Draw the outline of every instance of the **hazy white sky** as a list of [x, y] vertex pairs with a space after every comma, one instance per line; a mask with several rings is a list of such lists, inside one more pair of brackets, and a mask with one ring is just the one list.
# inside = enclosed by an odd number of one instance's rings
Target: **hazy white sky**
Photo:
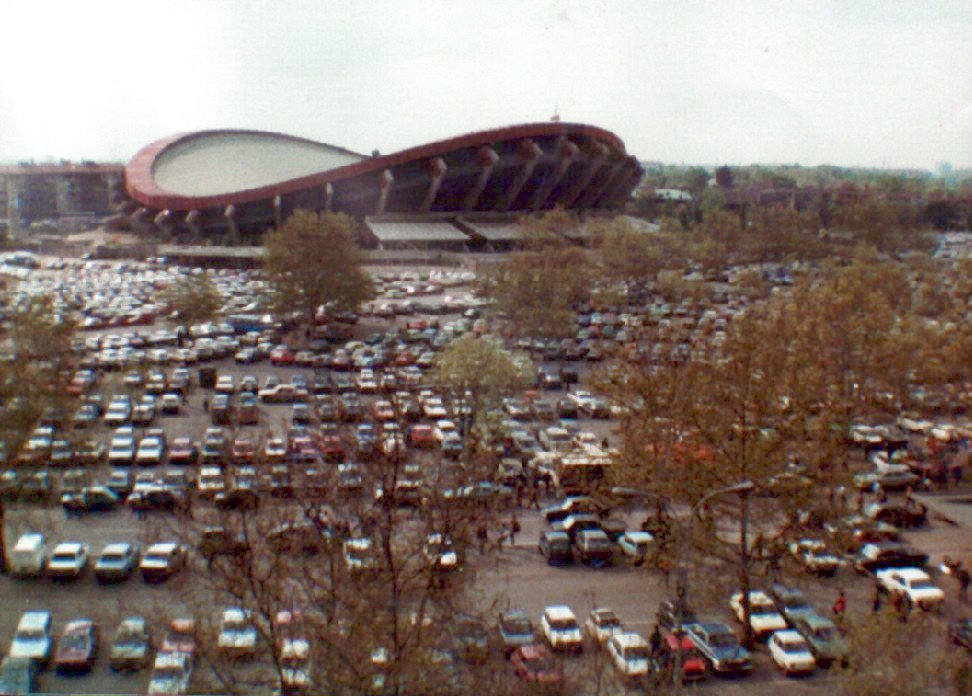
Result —
[[941, 161], [972, 167], [972, 3], [968, 0], [460, 0], [108, 0], [4, 2], [0, 6], [0, 161], [58, 158], [126, 161], [143, 145], [171, 133], [214, 128], [244, 128], [280, 131], [367, 152], [377, 148], [384, 153], [475, 130], [548, 119], [557, 111], [563, 120], [594, 124], [615, 131], [639, 159], [708, 164], [789, 163], [931, 168]]

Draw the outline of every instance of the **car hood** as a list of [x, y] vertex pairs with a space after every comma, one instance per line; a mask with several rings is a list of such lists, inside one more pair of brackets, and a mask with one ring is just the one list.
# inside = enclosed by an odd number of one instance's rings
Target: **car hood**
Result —
[[8, 653], [10, 657], [33, 658], [46, 655], [51, 645], [49, 640], [40, 638], [32, 639], [16, 638], [12, 643]]

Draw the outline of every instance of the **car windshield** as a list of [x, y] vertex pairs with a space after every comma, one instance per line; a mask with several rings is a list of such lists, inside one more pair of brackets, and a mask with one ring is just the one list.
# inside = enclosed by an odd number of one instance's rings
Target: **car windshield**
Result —
[[625, 649], [624, 652], [624, 656], [626, 660], [646, 660], [650, 656], [646, 646], [633, 646]]
[[168, 555], [160, 553], [150, 553], [145, 555], [144, 560], [147, 564], [167, 564], [169, 559]]
[[751, 613], [754, 615], [770, 615], [776, 613], [775, 607], [771, 604], [759, 602], [751, 604]]
[[59, 646], [61, 650], [81, 650], [86, 649], [87, 641], [84, 635], [80, 634], [71, 634], [61, 638]]
[[515, 617], [504, 619], [503, 624], [503, 629], [506, 633], [519, 635], [533, 632], [532, 631], [529, 620], [524, 617]]
[[601, 628], [605, 628], [620, 627], [621, 623], [619, 619], [615, 616], [611, 615], [605, 616], [606, 615], [601, 615], [597, 617], [597, 623]]
[[137, 634], [133, 633], [125, 633], [118, 636], [114, 641], [114, 645], [120, 647], [139, 647], [143, 646], [145, 642], [143, 638]]
[[70, 552], [62, 553], [53, 554], [51, 558], [51, 562], [58, 563], [58, 562], [65, 563], [69, 563], [74, 562], [76, 558], [75, 554]]
[[47, 637], [45, 633], [41, 628], [34, 628], [32, 629], [23, 629], [17, 633], [18, 638], [24, 640], [33, 640]]
[[565, 618], [560, 619], [551, 619], [550, 624], [551, 628], [558, 631], [568, 631], [577, 629], [577, 624], [573, 619]]
[[803, 653], [807, 651], [807, 647], [801, 641], [789, 641], [780, 643], [785, 653]]
[[126, 556], [122, 553], [116, 553], [106, 553], [101, 555], [101, 561], [104, 563], [112, 564], [124, 562]]
[[153, 680], [177, 680], [182, 678], [184, 674], [183, 670], [181, 668], [174, 666], [168, 667], [157, 667], [154, 671], [153, 676]]
[[835, 639], [836, 635], [836, 631], [831, 627], [822, 627], [815, 630], [813, 634], [818, 640], [825, 641], [831, 641]]
[[737, 641], [735, 637], [727, 633], [718, 633], [710, 636], [709, 642], [713, 647], [720, 648], [729, 648], [737, 646]]
[[914, 590], [920, 590], [935, 589], [936, 587], [934, 584], [927, 580], [922, 579], [918, 579], [910, 582], [910, 587]]

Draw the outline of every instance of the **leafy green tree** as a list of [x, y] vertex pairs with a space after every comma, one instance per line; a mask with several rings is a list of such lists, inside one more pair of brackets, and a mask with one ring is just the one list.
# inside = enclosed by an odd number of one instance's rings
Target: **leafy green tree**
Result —
[[210, 321], [222, 307], [225, 299], [207, 271], [200, 273], [191, 273], [165, 289], [161, 296], [162, 301], [170, 311], [177, 313], [179, 321], [187, 325], [192, 325]]
[[528, 218], [520, 223], [521, 250], [509, 253], [501, 261], [484, 269], [478, 276], [478, 293], [490, 301], [490, 312], [507, 322], [512, 332], [518, 335], [552, 337], [567, 335], [571, 330], [576, 303], [589, 298], [593, 279], [591, 262], [585, 250], [564, 236], [578, 225], [575, 218], [563, 211], [556, 210], [535, 218]]
[[282, 312], [297, 312], [302, 315], [309, 326], [313, 326], [315, 314], [322, 306], [339, 311], [352, 311], [375, 296], [371, 277], [362, 267], [361, 253], [354, 241], [355, 223], [351, 217], [341, 213], [333, 214], [298, 211], [280, 227], [271, 231], [265, 237], [266, 256], [265, 271], [273, 290], [274, 305]]

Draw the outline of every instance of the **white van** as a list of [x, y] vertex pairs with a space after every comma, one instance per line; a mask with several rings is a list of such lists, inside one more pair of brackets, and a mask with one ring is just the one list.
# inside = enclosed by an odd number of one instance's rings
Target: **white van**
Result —
[[8, 557], [8, 570], [13, 577], [35, 577], [43, 574], [47, 549], [47, 543], [45, 535], [40, 533], [25, 533], [18, 540]]

